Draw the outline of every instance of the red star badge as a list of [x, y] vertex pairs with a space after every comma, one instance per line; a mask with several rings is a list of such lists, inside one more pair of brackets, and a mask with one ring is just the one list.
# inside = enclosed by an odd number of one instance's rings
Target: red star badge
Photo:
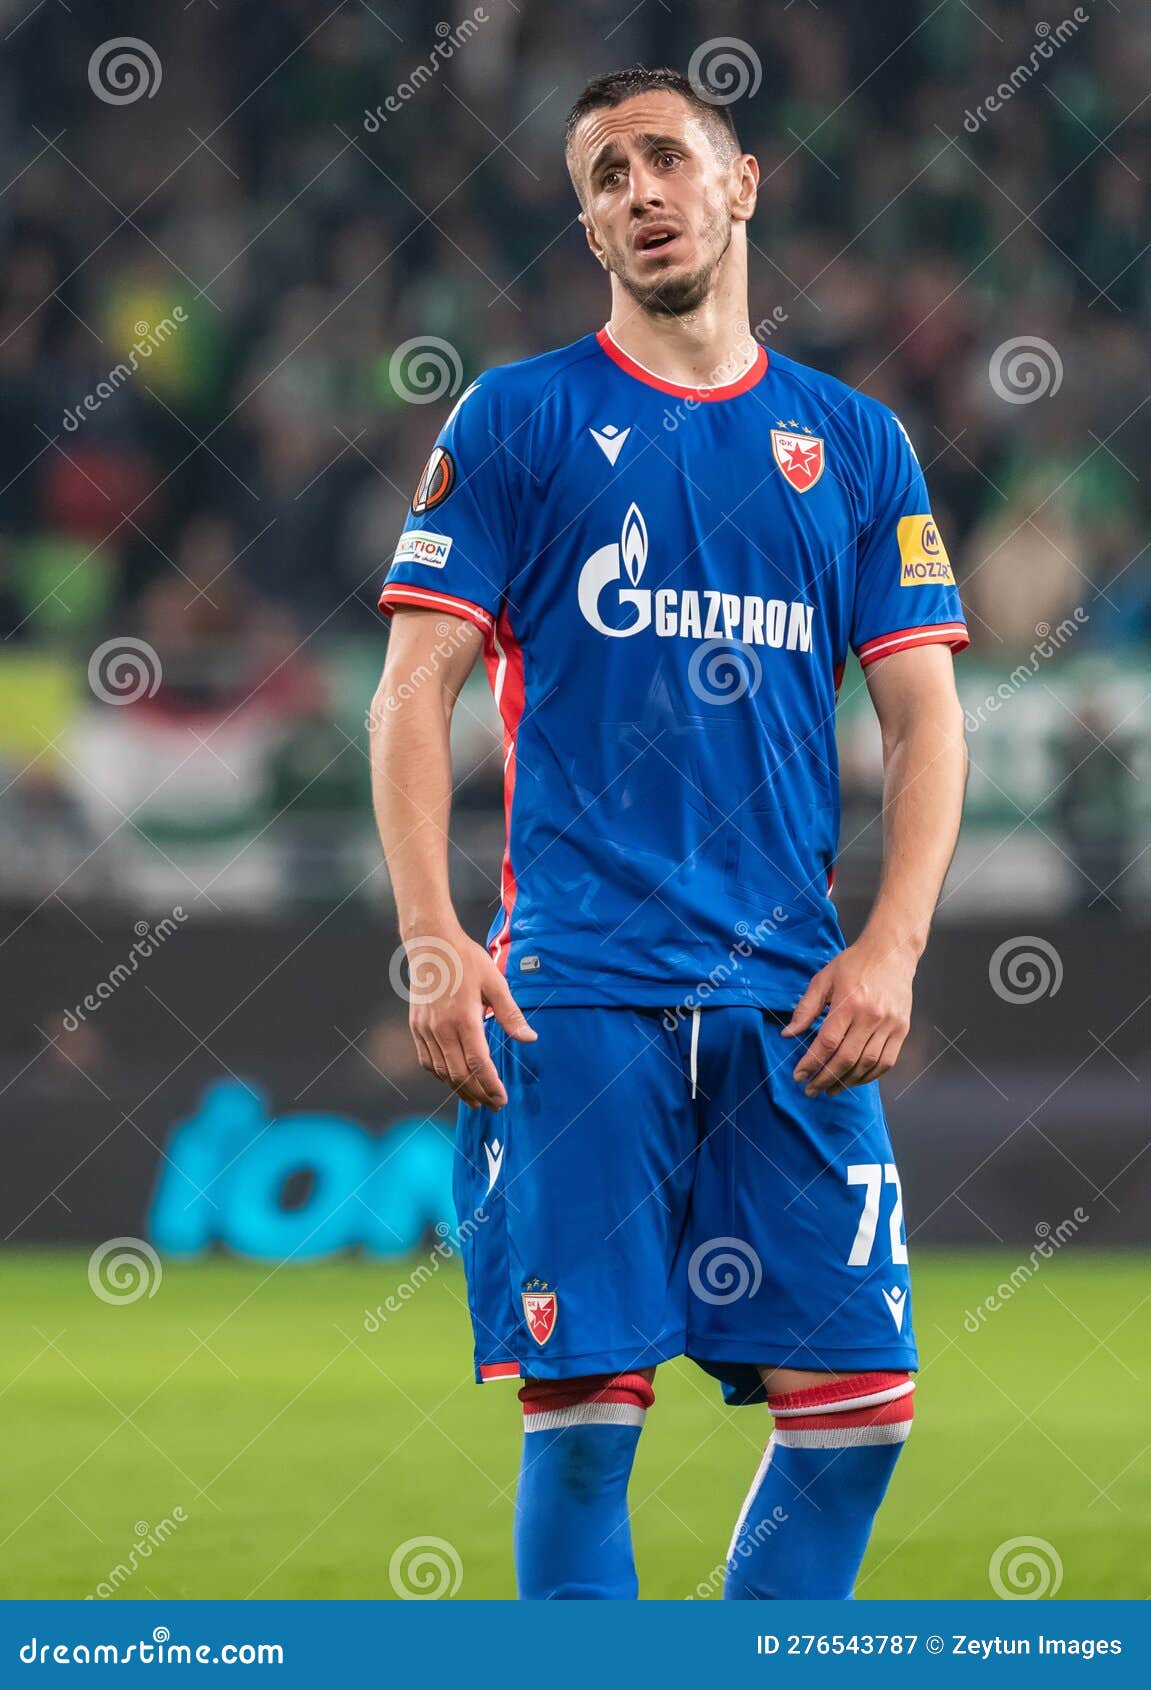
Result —
[[771, 434], [773, 455], [778, 466], [790, 485], [799, 493], [806, 493], [819, 479], [824, 469], [824, 441], [818, 437], [772, 429]]

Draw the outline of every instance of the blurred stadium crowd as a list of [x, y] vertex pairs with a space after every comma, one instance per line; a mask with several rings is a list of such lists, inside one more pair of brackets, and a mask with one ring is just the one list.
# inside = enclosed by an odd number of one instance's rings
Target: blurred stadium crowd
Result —
[[[1051, 822], [1123, 868], [1123, 828], [1151, 731], [1094, 685], [1151, 645], [1148, 185], [1151, 171], [1151, 10], [1097, 4], [1058, 16], [1046, 3], [804, 0], [792, 4], [499, 0], [454, 9], [348, 0], [202, 0], [187, 7], [0, 0], [0, 126], [8, 186], [0, 198], [0, 837], [8, 895], [36, 901], [67, 876], [66, 894], [169, 898], [182, 889], [251, 906], [357, 886], [373, 865], [362, 722], [385, 644], [374, 601], [418, 469], [451, 399], [415, 391], [397, 348], [433, 335], [459, 360], [454, 392], [487, 365], [535, 354], [601, 325], [608, 301], [600, 270], [586, 257], [559, 145], [565, 111], [587, 75], [627, 62], [688, 64], [699, 44], [727, 36], [748, 47], [755, 88], [731, 108], [764, 176], [752, 258], [752, 317], [768, 340], [892, 404], [917, 444], [972, 622], [974, 658], [996, 685], [1065, 617], [1076, 622], [1032, 694], [1059, 694], [1056, 673], [1083, 674], [1077, 705], [1041, 715], [1048, 751], [1031, 785], [1062, 784]], [[463, 814], [475, 831], [461, 868], [488, 861], [501, 833], [489, 716], [479, 702], [462, 720]], [[119, 35], [147, 43], [153, 87], [131, 100], [101, 97], [89, 75], [95, 50]], [[874, 783], [874, 755], [847, 755], [849, 783]], [[1008, 735], [1001, 783], [1020, 772]]]

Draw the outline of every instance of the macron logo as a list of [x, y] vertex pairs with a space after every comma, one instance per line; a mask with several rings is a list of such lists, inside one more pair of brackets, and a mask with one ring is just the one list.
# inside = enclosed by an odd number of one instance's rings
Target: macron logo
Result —
[[591, 427], [589, 431], [611, 465], [615, 466], [621, 450], [630, 433], [630, 427], [621, 431], [614, 425], [608, 424], [601, 431]]
[[901, 1332], [906, 1305], [906, 1294], [902, 1287], [896, 1287], [889, 1291], [883, 1288], [882, 1295], [898, 1331]]
[[488, 1164], [489, 1180], [486, 1196], [491, 1192], [499, 1176], [506, 1146], [498, 1140], [493, 1140], [490, 1145], [485, 1141], [483, 1146]]

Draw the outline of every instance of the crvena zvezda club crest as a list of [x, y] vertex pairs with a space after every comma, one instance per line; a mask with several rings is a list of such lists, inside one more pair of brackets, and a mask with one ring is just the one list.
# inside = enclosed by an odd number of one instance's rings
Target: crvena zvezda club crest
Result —
[[819, 480], [824, 468], [824, 441], [817, 437], [772, 428], [771, 433], [773, 455], [778, 466], [791, 486], [798, 492], [805, 493]]
[[545, 1287], [538, 1281], [534, 1281], [521, 1293], [526, 1323], [533, 1340], [542, 1347], [549, 1341], [554, 1332], [557, 1315], [557, 1293]]

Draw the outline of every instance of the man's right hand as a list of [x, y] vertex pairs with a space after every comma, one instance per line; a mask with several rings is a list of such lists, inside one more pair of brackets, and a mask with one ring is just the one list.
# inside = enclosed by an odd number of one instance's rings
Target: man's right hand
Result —
[[534, 1042], [537, 1037], [514, 999], [505, 978], [486, 949], [458, 929], [405, 940], [410, 980], [410, 1025], [421, 1066], [438, 1077], [469, 1105], [498, 1111], [508, 1099], [491, 1058], [484, 1031], [484, 1010], [487, 1005], [509, 1036], [521, 1042]]

